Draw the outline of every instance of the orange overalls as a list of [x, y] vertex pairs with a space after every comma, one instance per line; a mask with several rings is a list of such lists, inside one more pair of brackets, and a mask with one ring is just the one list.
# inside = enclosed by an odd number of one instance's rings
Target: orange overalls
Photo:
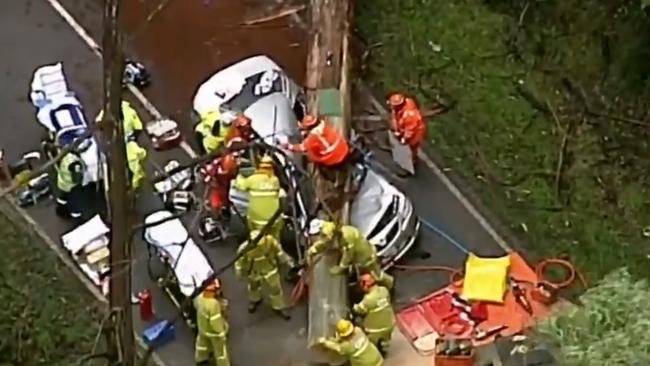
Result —
[[310, 161], [310, 162], [327, 167], [334, 167], [343, 163], [349, 152], [349, 147], [347, 141], [329, 124], [323, 123], [322, 125], [310, 130], [302, 143], [287, 146], [293, 152], [305, 153]]
[[226, 156], [216, 159], [204, 167], [201, 171], [205, 183], [209, 185], [209, 205], [212, 210], [218, 213], [230, 207], [229, 193], [231, 182], [237, 175], [238, 169], [236, 165], [226, 164], [227, 159], [234, 159], [234, 157], [226, 155]]
[[426, 135], [426, 125], [416, 102], [410, 98], [406, 98], [404, 103], [400, 109], [394, 110], [392, 112], [392, 129], [396, 137], [401, 141], [410, 147], [414, 164], [417, 160], [419, 147]]

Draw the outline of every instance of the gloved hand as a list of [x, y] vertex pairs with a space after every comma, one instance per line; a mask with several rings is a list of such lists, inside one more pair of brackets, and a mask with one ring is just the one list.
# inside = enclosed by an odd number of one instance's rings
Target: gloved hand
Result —
[[341, 267], [342, 266], [334, 265], [336, 266], [332, 266], [329, 271], [331, 275], [339, 275], [345, 272], [345, 268]]

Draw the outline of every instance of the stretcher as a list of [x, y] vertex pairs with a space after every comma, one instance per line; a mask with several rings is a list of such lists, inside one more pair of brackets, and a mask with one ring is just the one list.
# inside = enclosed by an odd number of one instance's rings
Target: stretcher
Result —
[[[208, 259], [201, 249], [190, 236], [180, 219], [175, 218], [153, 226], [147, 227], [144, 231], [143, 236], [149, 253], [149, 274], [168, 295], [174, 304], [182, 310], [187, 323], [190, 327], [195, 328], [195, 310], [191, 301], [187, 306], [183, 306], [187, 298], [192, 296], [197, 289], [213, 272], [212, 266]], [[149, 215], [144, 220], [145, 226], [168, 219], [173, 216], [171, 212], [162, 209]], [[160, 274], [154, 273], [151, 263], [153, 258], [158, 258], [164, 266], [164, 273]]]

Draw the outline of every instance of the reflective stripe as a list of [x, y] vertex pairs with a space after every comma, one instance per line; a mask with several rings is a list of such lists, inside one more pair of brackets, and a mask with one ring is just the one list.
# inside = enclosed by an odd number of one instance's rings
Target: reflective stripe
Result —
[[208, 351], [208, 347], [204, 347], [197, 345], [196, 345], [195, 349], [201, 351]]
[[336, 141], [332, 144], [331, 144], [321, 135], [316, 135], [319, 139], [325, 148], [325, 149], [322, 154], [328, 154], [332, 152], [339, 146], [341, 142], [341, 138], [337, 136], [337, 137]]
[[353, 358], [358, 356], [364, 352], [367, 348], [369, 345], [369, 341], [366, 337], [363, 341], [363, 343], [352, 355]]
[[278, 195], [278, 191], [277, 189], [274, 189], [270, 190], [250, 190], [249, 193], [250, 196], [262, 197], [263, 196], [276, 196]]
[[276, 268], [262, 277], [267, 278], [268, 278], [273, 275], [278, 273], [278, 268]]
[[62, 205], [66, 205], [67, 204], [67, 200], [61, 199], [62, 198], [58, 198], [57, 197], [56, 202]]
[[216, 333], [210, 332], [206, 332], [204, 333], [206, 337], [215, 338], [223, 338], [226, 336], [226, 332], [224, 331], [225, 332]]
[[390, 305], [386, 299], [382, 299], [378, 301], [377, 307], [368, 311], [371, 313], [372, 313], [380, 311], [385, 309], [390, 306]]
[[213, 320], [221, 318], [223, 316], [220, 314], [216, 314], [209, 318], [210, 321], [214, 321]]
[[392, 329], [394, 327], [392, 326], [387, 326], [389, 327], [377, 328], [366, 328], [364, 329], [366, 333], [377, 333], [387, 331]]

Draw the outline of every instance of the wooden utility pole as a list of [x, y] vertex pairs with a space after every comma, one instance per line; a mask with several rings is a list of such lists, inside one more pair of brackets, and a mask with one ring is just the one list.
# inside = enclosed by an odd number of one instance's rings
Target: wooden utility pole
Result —
[[[351, 120], [350, 90], [351, 86], [349, 75], [351, 69], [349, 43], [350, 26], [352, 18], [351, 0], [311, 0], [311, 10], [306, 82], [308, 89], [308, 108], [310, 114], [318, 114], [348, 138]], [[347, 280], [344, 276], [332, 276], [328, 269], [337, 263], [339, 258], [338, 253], [325, 253], [313, 266], [310, 279], [308, 327], [308, 344], [310, 348], [313, 362], [336, 364], [341, 364], [341, 358], [317, 346], [317, 338], [333, 336], [336, 323], [340, 319], [347, 318], [349, 312]], [[318, 199], [328, 207], [328, 215], [339, 224], [346, 224], [349, 220], [349, 208], [347, 202], [347, 172], [341, 172], [334, 183], [316, 175], [316, 190]]]
[[104, 86], [104, 95], [102, 129], [106, 135], [109, 154], [109, 177], [105, 177], [109, 185], [111, 233], [110, 258], [111, 265], [109, 299], [110, 308], [113, 313], [113, 329], [108, 346], [114, 362], [118, 362], [122, 366], [135, 366], [134, 338], [131, 307], [131, 282], [129, 232], [129, 211], [126, 170], [127, 166], [126, 151], [123, 124], [120, 117], [123, 67], [123, 59], [121, 49], [121, 39], [118, 22], [119, 14], [119, 0], [105, 0], [104, 7], [103, 62]]

